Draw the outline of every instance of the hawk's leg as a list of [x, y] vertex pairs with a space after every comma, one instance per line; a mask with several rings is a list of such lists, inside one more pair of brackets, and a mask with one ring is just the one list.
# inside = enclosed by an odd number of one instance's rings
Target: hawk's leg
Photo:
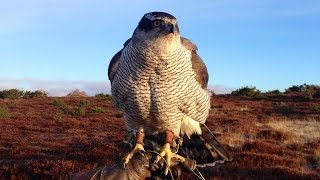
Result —
[[143, 142], [145, 134], [144, 131], [143, 126], [142, 128], [140, 125], [139, 130], [136, 134], [136, 144], [132, 151], [125, 156], [124, 160], [125, 162], [124, 161], [124, 166], [126, 165], [133, 156], [136, 153], [140, 153], [145, 151], [143, 145], [144, 145]]
[[162, 149], [160, 153], [157, 157], [155, 161], [156, 164], [160, 159], [165, 157], [166, 162], [165, 175], [167, 175], [171, 165], [171, 159], [174, 158], [178, 159], [180, 162], [184, 162], [185, 160], [185, 158], [177, 154], [172, 152], [170, 146], [170, 145], [174, 140], [174, 133], [172, 131], [168, 130], [166, 130], [166, 142]]

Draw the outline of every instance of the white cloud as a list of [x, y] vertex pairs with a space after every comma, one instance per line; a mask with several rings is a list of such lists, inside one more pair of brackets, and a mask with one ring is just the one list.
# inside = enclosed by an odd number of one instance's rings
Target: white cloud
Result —
[[[16, 89], [32, 91], [39, 90], [43, 90], [48, 92], [49, 96], [64, 96], [76, 89], [83, 91], [92, 96], [98, 93], [111, 93], [111, 87], [109, 81], [75, 81], [53, 80], [44, 80], [31, 78], [17, 79], [12, 78], [0, 77], [0, 90], [17, 88]], [[212, 90], [217, 94], [226, 94], [230, 93], [234, 88], [222, 85], [209, 85], [208, 89]]]
[[230, 86], [220, 85], [210, 85], [209, 84], [208, 89], [213, 90], [215, 94], [229, 94], [236, 88], [228, 87]]
[[22, 79], [4, 78], [0, 78], [0, 83], [1, 81], [0, 88], [1, 90], [5, 89], [9, 89], [16, 88], [22, 90], [27, 90], [31, 91], [38, 90], [44, 90], [48, 92], [49, 96], [64, 96], [76, 89], [81, 89], [79, 90], [84, 91], [89, 95], [94, 95], [98, 93], [110, 93], [110, 86], [109, 82], [105, 81], [74, 81], [52, 80], [44, 80], [28, 78]]

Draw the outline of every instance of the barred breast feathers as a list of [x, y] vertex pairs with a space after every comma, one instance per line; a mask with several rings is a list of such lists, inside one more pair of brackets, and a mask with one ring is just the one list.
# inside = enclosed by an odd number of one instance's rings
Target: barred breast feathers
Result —
[[[144, 44], [130, 40], [121, 52], [117, 57], [117, 69], [114, 75], [112, 85], [112, 93], [114, 97], [114, 103], [115, 107], [125, 112], [126, 125], [129, 130], [133, 130], [137, 128], [139, 119], [143, 119], [144, 123], [151, 125], [153, 129], [161, 130], [162, 127], [173, 127], [175, 134], [179, 134], [182, 118], [186, 115], [200, 123], [204, 123], [207, 117], [210, 106], [210, 100], [203, 88], [206, 87], [205, 77], [202, 81], [197, 79], [197, 71], [194, 71], [193, 58], [193, 54], [196, 50], [189, 47], [179, 41], [176, 43], [158, 42], [153, 45], [143, 47]], [[157, 43], [164, 43], [163, 48], [156, 48]], [[155, 116], [159, 121], [154, 121]]]

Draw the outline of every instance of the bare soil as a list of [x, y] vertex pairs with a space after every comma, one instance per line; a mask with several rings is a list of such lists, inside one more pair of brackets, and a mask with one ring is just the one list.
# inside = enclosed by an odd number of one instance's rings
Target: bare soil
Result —
[[[0, 179], [65, 179], [70, 173], [88, 170], [100, 166], [110, 166], [119, 161], [128, 150], [123, 148], [123, 141], [126, 131], [121, 114], [114, 109], [110, 100], [102, 98], [88, 97], [47, 97], [49, 98], [12, 100], [0, 99], [0, 108], [7, 110], [11, 116], [6, 118], [0, 118]], [[244, 97], [237, 97], [229, 95], [212, 96], [212, 108], [206, 124], [216, 135], [233, 157], [233, 161], [200, 170], [209, 179], [320, 179], [320, 139], [317, 135], [320, 131], [319, 127], [320, 121], [320, 99], [315, 99], [307, 102], [294, 95], [274, 96], [259, 99]], [[286, 128], [275, 129], [269, 124], [276, 121], [284, 121], [298, 124], [305, 121], [301, 127], [286, 132]], [[193, 175], [184, 174], [184, 179], [196, 179]], [[81, 101], [85, 100], [89, 103], [80, 108]]]

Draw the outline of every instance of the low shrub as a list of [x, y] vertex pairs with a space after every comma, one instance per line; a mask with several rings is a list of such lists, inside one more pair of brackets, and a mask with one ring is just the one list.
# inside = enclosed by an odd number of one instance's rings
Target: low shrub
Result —
[[66, 95], [68, 97], [88, 97], [87, 93], [83, 91], [81, 91], [78, 89], [75, 90], [71, 92]]
[[320, 112], [320, 105], [315, 105], [314, 108], [315, 111]]
[[5, 99], [18, 99], [22, 97], [24, 93], [24, 92], [17, 89], [11, 89], [7, 90], [4, 90], [0, 91], [0, 98]]
[[56, 99], [53, 101], [53, 105], [56, 106], [61, 107], [66, 106], [65, 102], [62, 100]]
[[250, 97], [259, 98], [264, 96], [260, 93], [262, 92], [255, 87], [253, 86], [246, 86], [241, 88], [240, 88], [234, 91], [233, 90], [231, 94], [237, 96], [243, 96]]
[[62, 122], [63, 112], [64, 111], [59, 110], [55, 115], [55, 117], [54, 118], [56, 123], [61, 123]]
[[266, 92], [266, 94], [275, 95], [282, 95], [283, 93], [277, 89], [275, 90], [271, 90]]
[[25, 98], [23, 99], [37, 98], [48, 97], [48, 95], [45, 91], [41, 90], [31, 91], [23, 91], [16, 89], [11, 89], [7, 90], [4, 90], [0, 91], [0, 98], [5, 99], [16, 99]]
[[96, 94], [95, 97], [107, 99], [105, 100], [112, 100], [112, 95], [108, 94], [100, 93], [98, 94]]
[[293, 113], [294, 109], [294, 107], [290, 104], [285, 103], [281, 102], [282, 103], [277, 103], [274, 107], [274, 111], [278, 113], [280, 113], [284, 115], [288, 115], [292, 113]]
[[48, 95], [45, 91], [41, 90], [37, 90], [35, 91], [25, 91], [23, 95], [23, 98], [27, 99], [34, 98], [41, 98], [48, 97]]
[[72, 116], [73, 112], [73, 107], [66, 104], [63, 100], [56, 99], [53, 101], [53, 105], [59, 107], [59, 108], [62, 112], [66, 114], [71, 114]]
[[315, 98], [319, 98], [320, 96], [320, 86], [318, 85], [312, 85], [304, 84], [302, 85], [294, 85], [285, 90], [285, 93], [299, 93], [303, 100], [308, 101], [310, 101], [314, 99]]
[[87, 100], [80, 100], [79, 105], [79, 107], [87, 107], [89, 105], [89, 101]]
[[86, 112], [86, 111], [84, 107], [82, 107], [76, 106], [78, 107], [74, 107], [72, 114], [74, 116], [85, 116]]
[[314, 99], [314, 96], [315, 92], [311, 89], [306, 89], [303, 93], [302, 98], [304, 99], [302, 100], [309, 101], [310, 101]]
[[106, 111], [107, 110], [102, 107], [95, 107], [93, 110], [94, 113], [105, 113]]
[[11, 115], [8, 109], [6, 108], [4, 108], [0, 107], [0, 119], [6, 119], [11, 117]]
[[294, 85], [285, 90], [285, 93], [288, 93], [301, 92], [305, 91], [306, 87], [306, 84], [302, 84], [304, 85]]

